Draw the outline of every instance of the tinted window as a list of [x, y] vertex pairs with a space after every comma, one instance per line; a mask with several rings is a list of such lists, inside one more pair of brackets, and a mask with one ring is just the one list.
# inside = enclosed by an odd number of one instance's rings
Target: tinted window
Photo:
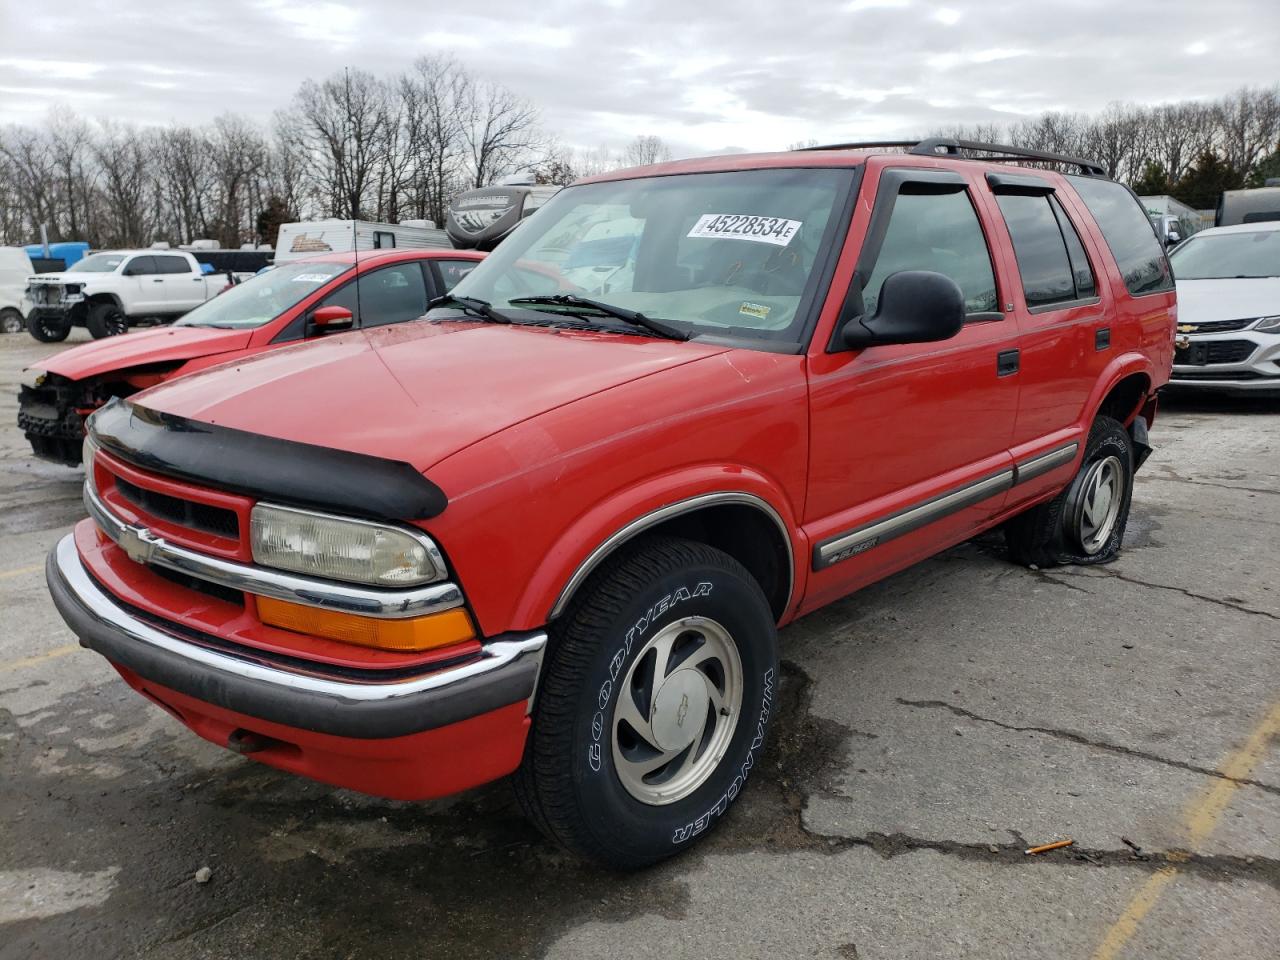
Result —
[[417, 260], [380, 269], [358, 278], [358, 296], [362, 326], [368, 327], [402, 322], [420, 317], [426, 312], [427, 295], [423, 273]]
[[874, 313], [884, 280], [894, 273], [910, 270], [922, 270], [939, 272], [953, 279], [964, 293], [967, 313], [998, 311], [993, 269], [985, 238], [967, 192], [936, 195], [903, 192], [897, 196], [882, 246], [864, 290], [864, 306], [868, 314]]
[[192, 272], [189, 264], [184, 258], [175, 256], [156, 256], [151, 258], [154, 262], [157, 273], [166, 274], [188, 274]]
[[1033, 307], [1073, 300], [1075, 293], [1071, 267], [1062, 233], [1046, 195], [998, 194], [997, 201], [1011, 236], [1027, 305]]
[[149, 256], [140, 256], [132, 259], [124, 268], [127, 275], [132, 276], [153, 275], [157, 273], [153, 257]]
[[1096, 282], [1080, 237], [1065, 210], [1055, 197], [1050, 197], [1050, 203], [1058, 220], [1067, 248], [1075, 285], [1077, 299], [1085, 299], [1096, 295]]
[[1071, 176], [1070, 181], [1099, 226], [1130, 293], [1136, 295], [1149, 294], [1173, 289], [1173, 279], [1163, 250], [1143, 209], [1132, 193], [1120, 184], [1102, 179]]
[[373, 235], [374, 239], [374, 249], [390, 249], [396, 247], [396, 238], [394, 233], [383, 231], [375, 231]]
[[436, 260], [435, 262], [439, 270], [439, 274], [444, 292], [449, 292], [456, 284], [476, 267], [478, 261], [470, 260]]

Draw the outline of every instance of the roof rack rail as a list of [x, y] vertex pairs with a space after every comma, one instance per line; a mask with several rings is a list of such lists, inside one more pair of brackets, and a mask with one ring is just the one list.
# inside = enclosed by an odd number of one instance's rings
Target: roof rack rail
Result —
[[980, 158], [995, 162], [1018, 162], [1028, 160], [1078, 167], [1081, 173], [1087, 176], [1109, 178], [1105, 169], [1099, 162], [1083, 158], [1003, 144], [935, 137], [918, 140], [873, 141], [840, 143], [798, 148], [802, 151], [892, 148], [905, 148], [908, 154], [926, 156], [950, 156], [959, 157], [962, 151], [996, 154], [992, 157]]

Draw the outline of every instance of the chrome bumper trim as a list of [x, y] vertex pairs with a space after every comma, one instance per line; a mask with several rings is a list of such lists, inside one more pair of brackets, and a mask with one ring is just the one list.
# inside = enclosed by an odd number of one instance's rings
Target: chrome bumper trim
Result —
[[478, 659], [415, 677], [387, 682], [364, 682], [330, 679], [312, 674], [297, 673], [202, 647], [144, 621], [124, 609], [91, 579], [78, 556], [73, 535], [67, 535], [55, 547], [51, 564], [51, 581], [55, 572], [62, 589], [54, 597], [67, 596], [87, 619], [85, 623], [72, 623], [83, 640], [93, 627], [105, 628], [113, 636], [142, 648], [150, 648], [180, 657], [194, 672], [209, 673], [271, 685], [282, 693], [295, 692], [329, 698], [335, 703], [384, 704], [431, 691], [439, 692], [456, 685], [528, 663], [538, 666], [547, 642], [547, 634], [540, 631], [485, 643]]
[[228, 561], [171, 544], [145, 528], [128, 525], [113, 514], [86, 479], [84, 490], [85, 506], [98, 527], [136, 562], [160, 566], [231, 589], [299, 604], [366, 616], [391, 619], [414, 617], [459, 607], [464, 603], [460, 589], [453, 582], [436, 583], [405, 590], [380, 590], [309, 578], [271, 569]]

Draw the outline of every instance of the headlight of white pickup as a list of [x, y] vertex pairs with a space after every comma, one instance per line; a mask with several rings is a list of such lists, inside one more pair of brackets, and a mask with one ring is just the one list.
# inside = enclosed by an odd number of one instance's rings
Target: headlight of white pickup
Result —
[[428, 536], [397, 527], [283, 507], [259, 504], [251, 510], [251, 550], [255, 562], [265, 566], [317, 577], [384, 587], [405, 587], [442, 579], [446, 572], [439, 550]]
[[1268, 316], [1259, 318], [1253, 329], [1257, 331], [1276, 332], [1280, 332], [1280, 315]]

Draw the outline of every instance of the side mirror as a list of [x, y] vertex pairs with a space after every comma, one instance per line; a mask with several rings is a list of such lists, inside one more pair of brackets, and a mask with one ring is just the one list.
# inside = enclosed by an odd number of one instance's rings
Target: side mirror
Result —
[[353, 325], [353, 316], [351, 311], [344, 307], [331, 305], [317, 308], [311, 315], [310, 324], [310, 332], [314, 335], [323, 335], [351, 329]]
[[841, 340], [846, 348], [859, 349], [874, 345], [930, 342], [946, 340], [957, 334], [963, 326], [966, 312], [963, 293], [953, 280], [940, 273], [928, 271], [903, 271], [888, 276], [883, 283], [875, 313], [871, 317], [851, 315], [841, 330]]

